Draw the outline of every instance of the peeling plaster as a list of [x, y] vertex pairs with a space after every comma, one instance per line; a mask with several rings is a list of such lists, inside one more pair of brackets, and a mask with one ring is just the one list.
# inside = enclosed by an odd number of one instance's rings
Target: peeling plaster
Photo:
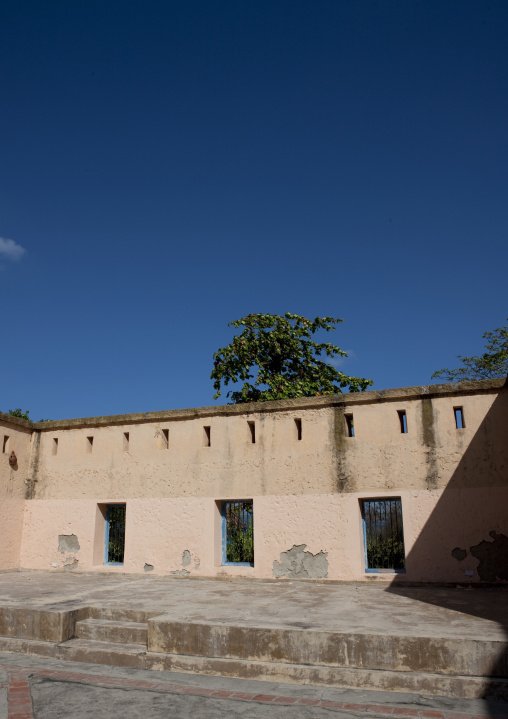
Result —
[[275, 560], [273, 563], [273, 576], [277, 578], [279, 577], [296, 578], [326, 578], [328, 574], [328, 553], [321, 551], [315, 555], [310, 552], [304, 551], [307, 545], [303, 544], [301, 545], [295, 545], [289, 550], [280, 554], [280, 562]]
[[154, 565], [146, 563], [144, 565], [144, 571], [147, 572], [152, 572], [154, 569]]
[[74, 533], [70, 535], [59, 535], [58, 538], [59, 543], [58, 548], [59, 553], [74, 553], [79, 551], [80, 549], [78, 538]]
[[63, 568], [72, 570], [77, 568], [79, 564], [79, 561], [74, 557], [69, 557], [64, 561], [63, 566]]
[[179, 575], [183, 576], [191, 574], [190, 573], [190, 572], [184, 569], [180, 570], [172, 571], [171, 574], [174, 575]]
[[453, 549], [451, 553], [453, 558], [454, 558], [458, 561], [462, 561], [466, 558], [467, 554], [467, 550], [457, 547]]
[[476, 545], [470, 547], [470, 551], [473, 556], [479, 560], [477, 571], [482, 581], [494, 582], [499, 580], [502, 581], [508, 581], [508, 536], [490, 530], [489, 535], [494, 541], [490, 542], [485, 540]]
[[189, 550], [184, 550], [183, 554], [182, 555], [182, 566], [184, 567], [188, 566], [191, 562], [191, 555]]

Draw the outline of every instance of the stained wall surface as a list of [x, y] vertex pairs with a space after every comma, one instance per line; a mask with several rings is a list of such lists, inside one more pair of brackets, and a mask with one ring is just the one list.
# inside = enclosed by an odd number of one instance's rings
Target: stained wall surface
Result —
[[[503, 581], [504, 541], [508, 535], [508, 450], [505, 440], [508, 412], [508, 392], [500, 380], [257, 404], [34, 424], [31, 431], [41, 439], [30, 463], [30, 432], [25, 428], [29, 494], [25, 500], [20, 567], [51, 570], [151, 572], [165, 574], [386, 581], [389, 575], [366, 573], [362, 513], [363, 499], [401, 498], [407, 571], [396, 578], [406, 581]], [[221, 500], [254, 500], [254, 567], [222, 565]], [[104, 564], [105, 506], [116, 503], [126, 503], [125, 559], [121, 568]], [[455, 408], [461, 407], [466, 427], [456, 428]], [[348, 436], [347, 414], [353, 417], [354, 437]], [[401, 431], [401, 412], [406, 416], [407, 434]], [[7, 481], [2, 473], [2, 492]]]
[[[0, 421], [0, 569], [14, 569], [19, 567], [26, 488], [26, 479], [31, 476], [31, 465], [32, 431], [23, 420], [13, 418]], [[17, 456], [14, 464], [8, 463], [12, 452]]]

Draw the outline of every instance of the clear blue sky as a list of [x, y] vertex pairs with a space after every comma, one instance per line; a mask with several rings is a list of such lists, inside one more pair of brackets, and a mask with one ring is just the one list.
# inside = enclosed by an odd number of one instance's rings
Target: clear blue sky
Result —
[[330, 315], [345, 319], [331, 339], [351, 354], [342, 371], [374, 379], [374, 389], [430, 383], [433, 370], [456, 365], [455, 355], [481, 353], [483, 331], [507, 324], [508, 80], [508, 3], [504, 0], [391, 1], [347, 0], [36, 0], [10, 0], [0, 10], [1, 105], [0, 270], [2, 333], [0, 409], [29, 408], [32, 418], [60, 418], [212, 405], [212, 353], [233, 337], [227, 322], [252, 312]]

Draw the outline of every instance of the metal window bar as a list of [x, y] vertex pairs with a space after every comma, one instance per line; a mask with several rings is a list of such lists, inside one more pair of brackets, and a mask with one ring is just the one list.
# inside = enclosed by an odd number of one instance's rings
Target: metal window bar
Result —
[[236, 564], [253, 566], [254, 560], [253, 504], [252, 502], [230, 501], [224, 501], [222, 507], [223, 564]]
[[105, 553], [105, 563], [110, 564], [123, 564], [124, 560], [125, 534], [126, 505], [109, 505], [107, 509], [106, 522]]
[[401, 499], [387, 499], [365, 500], [363, 504], [363, 515], [366, 567], [366, 572], [398, 571], [405, 572], [405, 557], [403, 533]]

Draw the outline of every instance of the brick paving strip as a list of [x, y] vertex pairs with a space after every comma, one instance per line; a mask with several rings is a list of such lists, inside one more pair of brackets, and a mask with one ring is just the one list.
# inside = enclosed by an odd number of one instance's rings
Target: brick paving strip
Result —
[[[289, 697], [277, 695], [227, 691], [188, 686], [161, 683], [145, 680], [133, 680], [57, 670], [14, 668], [10, 665], [0, 665], [9, 674], [8, 695], [8, 719], [34, 719], [29, 682], [29, 676], [47, 676], [57, 681], [81, 683], [106, 688], [127, 688], [151, 691], [159, 693], [180, 694], [280, 705], [309, 706], [336, 711], [349, 711], [358, 713], [391, 715], [402, 719], [406, 717], [421, 719], [490, 719], [489, 715], [477, 715], [458, 712], [416, 709], [384, 705], [345, 703], [323, 700]], [[508, 717], [497, 717], [497, 719], [508, 719]]]
[[9, 676], [8, 691], [8, 719], [33, 719], [33, 714], [31, 697], [28, 677], [31, 672], [11, 667], [6, 667]]

